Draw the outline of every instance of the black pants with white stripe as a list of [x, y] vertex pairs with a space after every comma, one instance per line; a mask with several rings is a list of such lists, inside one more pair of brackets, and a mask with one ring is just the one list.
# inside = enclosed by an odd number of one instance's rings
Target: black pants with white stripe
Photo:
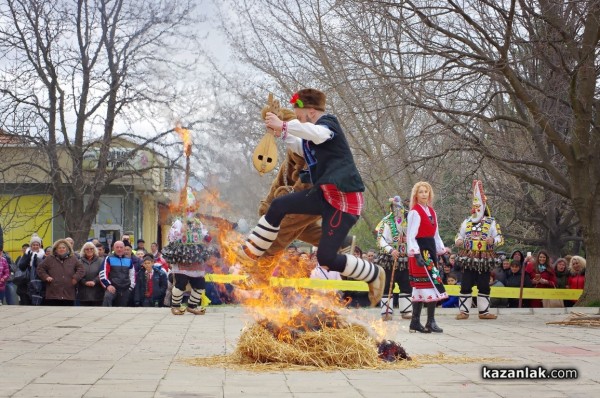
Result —
[[346, 257], [337, 253], [352, 226], [358, 221], [359, 217], [336, 209], [326, 201], [320, 187], [293, 193], [276, 198], [271, 204], [265, 216], [266, 221], [278, 228], [285, 215], [293, 214], [322, 215], [322, 233], [317, 252], [317, 259], [320, 265], [327, 267], [332, 271], [342, 272], [346, 265]]

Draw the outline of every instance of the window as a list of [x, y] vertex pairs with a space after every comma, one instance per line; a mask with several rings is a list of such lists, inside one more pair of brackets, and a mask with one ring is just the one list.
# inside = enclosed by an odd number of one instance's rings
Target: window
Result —
[[109, 196], [101, 195], [99, 203], [99, 210], [96, 219], [96, 224], [115, 224], [122, 225], [123, 221], [123, 198], [119, 196]]

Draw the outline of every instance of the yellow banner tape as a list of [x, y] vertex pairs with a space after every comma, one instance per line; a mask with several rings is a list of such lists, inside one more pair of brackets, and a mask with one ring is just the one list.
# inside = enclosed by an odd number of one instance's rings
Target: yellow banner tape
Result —
[[[368, 291], [368, 285], [364, 282], [358, 281], [336, 280], [329, 280], [302, 278], [293, 279], [271, 277], [271, 286], [312, 289], [355, 291]], [[582, 293], [582, 289], [523, 288], [523, 299], [552, 299], [577, 300]], [[519, 288], [505, 287], [492, 287], [490, 296], [496, 298], [519, 298]], [[225, 283], [231, 283], [232, 281], [244, 279], [246, 276], [240, 275], [206, 274], [206, 282]], [[449, 295], [459, 295], [460, 291], [460, 286], [456, 285], [444, 285]], [[399, 288], [396, 283], [393, 289], [394, 293], [399, 293]], [[477, 288], [473, 286], [473, 296], [477, 296]]]

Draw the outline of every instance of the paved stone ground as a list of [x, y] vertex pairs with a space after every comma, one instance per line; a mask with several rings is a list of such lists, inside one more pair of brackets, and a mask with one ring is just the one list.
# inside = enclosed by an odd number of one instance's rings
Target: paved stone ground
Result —
[[[489, 365], [510, 367], [542, 365], [546, 368], [576, 368], [580, 374], [578, 380], [483, 380], [481, 374], [481, 364], [445, 365], [429, 365], [416, 369], [396, 371], [347, 370], [326, 372], [282, 371], [263, 373], [189, 366], [179, 359], [197, 356], [209, 356], [232, 352], [241, 329], [249, 319], [240, 307], [210, 307], [206, 316], [172, 316], [167, 309], [149, 308], [30, 307], [2, 306], [0, 312], [0, 397], [253, 397], [397, 397], [401, 395], [412, 397], [523, 397], [536, 395], [542, 398], [596, 396], [600, 391], [600, 329], [545, 325], [547, 321], [565, 319], [565, 309], [517, 310], [502, 310], [497, 321], [485, 321], [474, 318], [464, 321], [454, 320], [455, 311], [438, 310], [437, 320], [445, 332], [441, 335], [408, 334], [408, 321], [394, 320], [398, 328], [391, 338], [401, 343], [410, 354], [433, 354], [441, 351], [452, 355], [512, 358], [512, 362]], [[358, 310], [361, 316], [378, 316], [378, 310]], [[576, 310], [597, 315], [597, 307]]]

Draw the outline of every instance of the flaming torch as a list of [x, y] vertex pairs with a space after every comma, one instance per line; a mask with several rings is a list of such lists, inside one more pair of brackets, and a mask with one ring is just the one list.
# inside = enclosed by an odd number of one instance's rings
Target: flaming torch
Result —
[[190, 172], [190, 159], [192, 148], [192, 144], [191, 137], [189, 129], [183, 127], [179, 124], [173, 129], [179, 136], [183, 142], [183, 152], [186, 160], [185, 163], [185, 174], [184, 187], [182, 191], [181, 190], [180, 204], [183, 211], [188, 208], [188, 192]]

